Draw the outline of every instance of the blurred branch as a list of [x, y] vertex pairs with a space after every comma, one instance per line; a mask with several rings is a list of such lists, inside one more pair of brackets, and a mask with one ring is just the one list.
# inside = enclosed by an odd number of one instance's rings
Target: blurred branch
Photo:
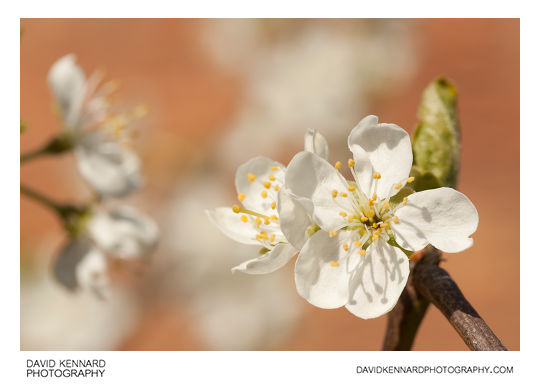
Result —
[[41, 156], [47, 153], [46, 147], [44, 147], [21, 155], [20, 159], [20, 163], [24, 163], [25, 162]]
[[59, 215], [66, 223], [65, 224], [69, 226], [73, 220], [82, 214], [83, 214], [90, 208], [87, 206], [78, 207], [73, 205], [67, 204], [61, 204], [54, 201], [48, 197], [33, 189], [21, 184], [20, 187], [20, 193], [36, 201], [49, 208]]
[[507, 350], [485, 322], [465, 298], [457, 285], [445, 270], [439, 267], [441, 252], [430, 246], [421, 252], [419, 261], [414, 264], [406, 288], [402, 294], [395, 308], [389, 313], [386, 333], [383, 346], [383, 350], [410, 350], [414, 341], [415, 336], [427, 309], [430, 303], [434, 304], [445, 316], [471, 350]]
[[[20, 158], [20, 162], [21, 164], [25, 162], [44, 155], [51, 155], [60, 154], [73, 149], [74, 144], [74, 140], [72, 136], [69, 132], [64, 132], [53, 138], [47, 143], [42, 147], [24, 154]], [[22, 131], [22, 124], [21, 126], [21, 133]]]
[[61, 205], [55, 202], [51, 199], [36, 191], [26, 186], [21, 184], [20, 189], [21, 194], [31, 198], [36, 201], [49, 208], [50, 208], [56, 212], [61, 212]]

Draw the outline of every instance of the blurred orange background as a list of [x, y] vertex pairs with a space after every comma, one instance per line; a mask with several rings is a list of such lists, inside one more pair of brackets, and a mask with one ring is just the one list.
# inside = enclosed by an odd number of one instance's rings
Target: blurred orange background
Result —
[[[463, 253], [445, 256], [443, 267], [449, 271], [468, 299], [509, 350], [519, 349], [519, 45], [519, 20], [439, 20], [394, 20], [410, 37], [409, 55], [413, 64], [407, 64], [399, 83], [386, 85], [384, 92], [369, 97], [363, 112], [378, 115], [381, 122], [395, 123], [412, 133], [416, 120], [416, 113], [422, 90], [437, 76], [444, 75], [456, 85], [459, 93], [459, 114], [462, 131], [462, 151], [459, 187], [476, 205], [480, 218], [474, 246]], [[166, 211], [178, 185], [195, 169], [202, 169], [226, 133], [240, 108], [246, 101], [245, 82], [241, 70], [232, 71], [213, 57], [207, 46], [208, 29], [213, 20], [22, 19], [21, 44], [21, 118], [30, 127], [21, 137], [21, 154], [40, 146], [61, 129], [52, 110], [52, 101], [46, 82], [47, 71], [55, 60], [67, 53], [75, 53], [86, 74], [97, 68], [105, 68], [109, 79], [119, 79], [122, 85], [118, 95], [123, 103], [132, 105], [143, 102], [150, 107], [139, 145], [146, 180], [145, 187], [131, 199], [150, 213]], [[181, 305], [171, 305], [172, 299], [153, 286], [155, 280], [144, 270], [119, 278], [136, 293], [140, 310], [129, 332], [108, 348], [134, 350], [192, 350], [216, 348], [201, 339], [193, 328], [194, 320]], [[322, 310], [298, 299], [301, 315], [288, 336], [280, 344], [262, 348], [289, 350], [377, 350], [382, 346], [386, 317], [366, 321], [356, 318], [344, 309]], [[64, 238], [61, 222], [43, 207], [22, 196], [21, 204], [21, 290], [31, 277], [32, 265], [51, 261]], [[21, 181], [59, 200], [83, 201], [91, 195], [78, 175], [72, 156], [41, 159], [21, 167]], [[415, 350], [466, 350], [466, 346], [436, 308], [431, 307], [421, 326], [414, 346]], [[359, 25], [363, 34], [378, 34], [373, 20], [265, 20], [268, 40], [291, 38], [307, 25], [321, 23], [328, 28], [341, 28], [341, 24]], [[293, 138], [278, 156], [285, 164], [301, 147], [301, 139]], [[233, 166], [224, 175], [233, 202]], [[291, 266], [285, 272], [291, 284], [286, 288], [295, 294]], [[40, 349], [27, 341], [21, 334], [21, 349]], [[168, 226], [159, 213], [155, 218], [161, 227]], [[22, 305], [21, 320], [29, 316]], [[158, 249], [154, 258], [158, 261], [163, 251]], [[21, 326], [22, 334], [33, 324]], [[40, 348], [57, 349], [51, 343]], [[349, 130], [358, 122], [348, 121]], [[82, 344], [77, 348], [95, 348]], [[249, 56], [249, 46], [244, 53]]]

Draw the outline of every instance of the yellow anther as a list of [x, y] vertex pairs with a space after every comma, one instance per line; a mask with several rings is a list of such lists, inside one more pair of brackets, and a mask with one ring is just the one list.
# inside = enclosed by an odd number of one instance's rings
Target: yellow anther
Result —
[[262, 222], [262, 220], [258, 217], [254, 220], [254, 224], [256, 228], [259, 228]]
[[377, 200], [377, 194], [375, 193], [373, 193], [372, 198], [373, 201]]
[[232, 207], [232, 211], [235, 213], [239, 213], [240, 211], [240, 207], [237, 205], [233, 205]]
[[368, 209], [365, 213], [368, 218], [371, 219], [375, 216], [375, 214], [374, 210], [370, 209]]
[[274, 200], [271, 204], [271, 208], [274, 209], [276, 209], [276, 203]]
[[399, 220], [397, 216], [394, 216], [393, 219], [392, 219], [395, 224], [398, 224], [399, 222]]
[[347, 193], [343, 192], [340, 194], [342, 197], [346, 197], [349, 195]]
[[342, 163], [339, 161], [338, 160], [335, 164], [335, 168], [338, 169], [342, 166]]
[[271, 181], [275, 181], [276, 179], [275, 175], [274, 174], [270, 174], [269, 176], [269, 180]]
[[403, 205], [406, 205], [408, 201], [408, 197], [404, 197], [403, 200]]
[[360, 254], [361, 256], [365, 256], [366, 252], [366, 250], [361, 250], [357, 253]]
[[271, 169], [275, 171], [276, 171], [280, 168], [277, 166], [272, 166]]
[[265, 190], [264, 189], [261, 193], [261, 197], [264, 198], [266, 198], [268, 195], [267, 191]]
[[246, 215], [242, 215], [241, 217], [241, 221], [245, 223], [248, 221], [248, 217]]
[[378, 235], [374, 235], [372, 238], [372, 241], [374, 242], [380, 237]]
[[378, 224], [377, 223], [373, 223], [372, 226], [372, 227], [376, 229], [378, 226]]
[[105, 92], [110, 93], [114, 92], [118, 90], [120, 86], [120, 81], [116, 79], [114, 79], [107, 82], [103, 85]]
[[354, 241], [353, 244], [355, 247], [361, 247], [363, 245], [361, 241]]
[[140, 105], [133, 109], [132, 113], [135, 118], [142, 118], [146, 116], [149, 112], [149, 107], [145, 105]]
[[267, 225], [271, 224], [270, 223], [270, 219], [269, 218], [265, 218], [264, 220], [264, 224]]
[[384, 205], [383, 205], [385, 209], [389, 209], [389, 205], [390, 207], [389, 202], [387, 199], [384, 203]]
[[329, 232], [330, 237], [332, 237], [337, 236], [337, 232], [332, 230], [330, 231]]
[[373, 206], [374, 204], [373, 200], [372, 199], [368, 199], [368, 204], [369, 206]]
[[249, 174], [248, 172], [247, 177], [250, 182], [253, 182], [256, 178], [256, 176], [254, 174], [250, 173]]
[[352, 192], [355, 191], [355, 187], [351, 186], [350, 185], [347, 189]]
[[269, 217], [271, 218], [268, 219], [272, 220], [279, 221], [279, 219], [275, 214]]
[[355, 161], [352, 159], [348, 159], [348, 166], [351, 168], [355, 165]]
[[280, 189], [280, 186], [276, 184], [274, 188], [276, 192], [277, 191]]
[[383, 229], [379, 228], [375, 231], [375, 235], [379, 236], [382, 231], [382, 230]]
[[245, 197], [245, 194], [244, 193], [240, 193], [239, 195], [238, 193], [238, 199], [241, 203], [244, 199]]
[[272, 234], [270, 238], [270, 241], [272, 242], [276, 241], [275, 240], [276, 235], [274, 234]]
[[373, 175], [373, 179], [379, 179], [381, 178], [381, 174], [378, 172], [374, 172]]
[[380, 224], [380, 228], [387, 228], [389, 227], [389, 223], [385, 223], [387, 222]]
[[348, 218], [348, 222], [351, 223], [355, 220], [354, 219], [353, 215], [349, 215]]
[[267, 181], [263, 183], [264, 187], [268, 189], [270, 188], [271, 184], [271, 182]]
[[330, 264], [330, 266], [334, 267], [338, 267], [339, 266], [339, 262], [333, 261], [331, 261]]
[[399, 183], [394, 187], [397, 191], [398, 190], [402, 188], [402, 184], [400, 183]]
[[343, 248], [346, 252], [347, 250], [348, 252], [349, 248], [348, 244], [343, 244]]
[[332, 197], [335, 198], [337, 196], [338, 192], [337, 190], [333, 190], [332, 193]]
[[406, 179], [407, 183], [410, 183], [414, 181], [415, 179], [415, 177], [410, 177]]
[[346, 217], [347, 215], [347, 213], [343, 211], [339, 212], [339, 215], [343, 217]]
[[266, 240], [270, 239], [269, 238], [267, 233], [263, 231], [262, 230], [260, 234], [261, 238], [262, 238]]
[[361, 217], [360, 221], [364, 223], [367, 222], [369, 219], [366, 217]]

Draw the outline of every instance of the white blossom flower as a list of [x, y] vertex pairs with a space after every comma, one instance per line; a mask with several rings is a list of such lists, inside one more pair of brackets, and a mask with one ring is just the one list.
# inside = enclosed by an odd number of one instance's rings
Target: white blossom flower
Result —
[[341, 166], [339, 162], [334, 166], [309, 152], [302, 152], [296, 155], [289, 165], [285, 177], [285, 184], [294, 195], [311, 201], [313, 221], [322, 229], [309, 238], [299, 254], [295, 270], [295, 280], [299, 294], [314, 305], [323, 308], [336, 308], [345, 305], [350, 312], [361, 318], [373, 318], [390, 311], [397, 301], [406, 283], [409, 272], [408, 258], [402, 250], [418, 251], [430, 244], [446, 252], [459, 252], [471, 246], [473, 241], [469, 236], [476, 231], [479, 217], [474, 206], [465, 195], [451, 188], [440, 188], [418, 192], [401, 198], [393, 197], [415, 178], [409, 177], [413, 157], [410, 140], [407, 132], [395, 124], [378, 124], [377, 116], [367, 116], [353, 129], [348, 138], [348, 145], [354, 156], [347, 162], [355, 181], [347, 181], [338, 170]]
[[81, 67], [77, 65], [73, 54], [69, 54], [54, 62], [48, 74], [48, 81], [64, 126], [64, 134], [74, 146], [74, 150], [80, 172], [90, 185], [100, 194], [104, 196], [123, 196], [140, 185], [140, 160], [133, 150], [129, 148], [130, 141], [128, 127], [132, 122], [145, 114], [145, 107], [138, 107], [129, 113], [121, 114], [115, 114], [111, 112], [108, 98], [116, 87], [112, 81], [99, 86], [101, 75], [97, 72], [87, 79]]
[[73, 290], [81, 289], [92, 291], [101, 297], [107, 296], [109, 282], [107, 274], [107, 264], [106, 255], [121, 259], [144, 258], [154, 248], [158, 241], [159, 233], [157, 226], [152, 220], [131, 207], [125, 206], [118, 206], [111, 209], [100, 209], [93, 213], [86, 223], [84, 217], [82, 220], [84, 228], [68, 242], [61, 252], [55, 263], [54, 270], [57, 280], [68, 289]]
[[[257, 157], [250, 160], [238, 168], [236, 173], [235, 182], [238, 198], [243, 206], [223, 207], [205, 211], [209, 218], [224, 234], [241, 243], [263, 246], [261, 257], [246, 261], [231, 270], [252, 274], [264, 274], [272, 272], [284, 266], [301, 248], [307, 239], [313, 224], [305, 207], [307, 203], [302, 204], [296, 199], [283, 187], [285, 167], [280, 163], [264, 157]], [[328, 145], [324, 137], [319, 133], [313, 130], [309, 130], [305, 135], [305, 150], [327, 159], [328, 153]]]
[[88, 225], [88, 230], [89, 234], [99, 246], [102, 249], [106, 252], [122, 259], [130, 259], [143, 257], [149, 254], [157, 244], [159, 236], [159, 231], [157, 226], [154, 221], [134, 208], [126, 205], [122, 205], [106, 210], [99, 210], [94, 213]]

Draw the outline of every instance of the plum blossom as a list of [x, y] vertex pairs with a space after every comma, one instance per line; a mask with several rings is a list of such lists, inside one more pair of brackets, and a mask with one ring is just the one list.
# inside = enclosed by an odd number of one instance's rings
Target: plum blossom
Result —
[[290, 163], [285, 173], [285, 186], [305, 206], [313, 220], [322, 230], [313, 234], [301, 249], [295, 267], [295, 281], [299, 294], [314, 305], [323, 308], [345, 307], [356, 316], [367, 319], [382, 315], [393, 308], [406, 284], [409, 272], [408, 258], [403, 250], [418, 251], [431, 244], [445, 252], [460, 252], [470, 247], [474, 241], [469, 237], [477, 229], [478, 214], [473, 204], [465, 195], [451, 188], [440, 188], [407, 194], [406, 184], [415, 180], [409, 176], [413, 158], [410, 139], [406, 131], [394, 124], [379, 124], [377, 116], [367, 116], [349, 133], [348, 144], [353, 156], [347, 163], [355, 181], [347, 181], [337, 170], [343, 166], [339, 161], [333, 166], [320, 157], [306, 151], [297, 154]]
[[89, 218], [82, 216], [79, 220], [79, 232], [64, 246], [57, 259], [54, 266], [54, 272], [57, 279], [62, 285], [71, 290], [83, 289], [92, 291], [101, 298], [107, 296], [109, 282], [107, 272], [107, 260], [106, 255], [120, 259], [137, 259], [144, 258], [153, 250], [157, 243], [159, 235], [158, 229], [153, 220], [129, 206], [117, 206], [110, 209], [99, 209], [88, 214]]
[[[222, 207], [205, 211], [208, 217], [225, 235], [240, 243], [262, 246], [261, 256], [247, 261], [233, 268], [232, 272], [239, 271], [250, 274], [264, 274], [272, 272], [284, 266], [291, 258], [297, 254], [311, 233], [315, 230], [311, 219], [305, 207], [306, 203], [302, 204], [296, 199], [283, 187], [286, 168], [280, 163], [265, 157], [256, 157], [243, 164], [237, 169], [235, 180], [238, 199], [242, 206]], [[322, 156], [326, 159], [328, 155], [328, 145], [324, 137], [319, 133], [313, 130], [309, 130], [305, 135], [305, 150], [317, 156]]]
[[100, 86], [102, 75], [97, 72], [87, 78], [81, 68], [76, 62], [74, 54], [69, 54], [54, 62], [48, 74], [48, 81], [59, 114], [64, 126], [63, 139], [73, 146], [79, 169], [84, 178], [100, 195], [117, 197], [125, 195], [140, 185], [140, 161], [135, 152], [129, 147], [132, 133], [128, 129], [131, 123], [147, 113], [144, 107], [137, 107], [131, 112], [120, 114], [112, 113], [108, 99], [117, 87], [112, 81]]

